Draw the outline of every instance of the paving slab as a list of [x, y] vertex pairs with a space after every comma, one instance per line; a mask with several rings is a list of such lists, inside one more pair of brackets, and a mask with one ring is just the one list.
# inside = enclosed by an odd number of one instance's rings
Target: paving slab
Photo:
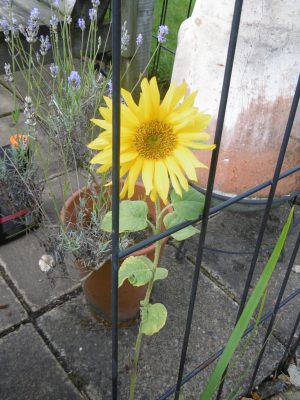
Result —
[[60, 399], [67, 400], [78, 400], [83, 398], [69, 379], [67, 375], [55, 359], [30, 323], [23, 326], [18, 330], [6, 336], [0, 340], [0, 398], [4, 400], [56, 400]]
[[[101, 396], [105, 399], [109, 399], [111, 395], [111, 330], [98, 323], [93, 319], [82, 295], [46, 313], [37, 319], [40, 328], [62, 356], [91, 399], [96, 400]], [[168, 387], [176, 382], [179, 360], [194, 267], [189, 261], [180, 262], [175, 260], [175, 249], [167, 245], [161, 265], [169, 269], [168, 279], [157, 283], [152, 297], [153, 302], [162, 302], [168, 308], [168, 318], [165, 327], [157, 334], [152, 337], [144, 337], [141, 354], [136, 399], [157, 399]], [[231, 332], [238, 306], [206, 277], [201, 275], [187, 358], [186, 371], [190, 371], [203, 362], [225, 343]], [[137, 326], [119, 330], [119, 387], [120, 399], [128, 399], [129, 381], [129, 373], [137, 330]], [[253, 344], [242, 358], [236, 363], [233, 374], [226, 383], [226, 392], [230, 391], [237, 379], [258, 353], [258, 345], [263, 339], [264, 334], [256, 334]], [[274, 339], [268, 349], [258, 380], [270, 373], [283, 352], [283, 347]], [[185, 389], [186, 399], [197, 399], [204, 383], [211, 371], [211, 366], [187, 384]]]
[[0, 312], [0, 333], [5, 330], [18, 323], [19, 323], [27, 318], [27, 314], [25, 310], [14, 294], [3, 279], [2, 279], [0, 275], [0, 307], [1, 305]]
[[38, 263], [42, 255], [45, 254], [45, 250], [41, 243], [41, 239], [46, 239], [48, 234], [41, 230], [37, 232], [33, 232], [18, 239], [10, 242], [0, 247], [0, 265], [3, 265], [5, 271], [32, 311], [36, 311], [52, 302], [61, 296], [72, 291], [78, 287], [78, 281], [67, 276], [63, 276], [61, 269], [59, 269], [55, 272], [50, 277], [40, 270]]
[[0, 119], [1, 117], [1, 116], [6, 115], [14, 110], [13, 97], [12, 93], [7, 89], [0, 83], [0, 100], [1, 98], [0, 105]]
[[[221, 212], [209, 221], [203, 257], [203, 266], [215, 279], [240, 300], [250, 265], [262, 216], [261, 212], [244, 214], [227, 212]], [[290, 208], [287, 204], [272, 210], [266, 229], [262, 245], [262, 250], [258, 260], [251, 286], [253, 288], [259, 277], [273, 249], [288, 215]], [[298, 206], [295, 211], [295, 223], [288, 237], [282, 259], [280, 259], [269, 285], [265, 308], [266, 312], [273, 308], [299, 231], [300, 210]], [[275, 329], [282, 341], [286, 342], [297, 316], [300, 305], [300, 296], [296, 296], [287, 307], [281, 310]], [[300, 288], [300, 274], [292, 271], [284, 294], [284, 298]], [[196, 235], [185, 242], [185, 246], [187, 251], [186, 256], [194, 262], [199, 239]], [[300, 251], [298, 253], [295, 264], [300, 264]], [[179, 245], [174, 241], [175, 246]]]

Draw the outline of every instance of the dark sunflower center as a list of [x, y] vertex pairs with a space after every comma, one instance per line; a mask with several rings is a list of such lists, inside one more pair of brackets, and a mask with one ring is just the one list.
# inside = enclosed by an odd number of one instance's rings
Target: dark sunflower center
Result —
[[173, 152], [176, 147], [177, 142], [175, 133], [170, 125], [161, 121], [154, 120], [142, 124], [137, 128], [135, 137], [133, 141], [136, 149], [139, 155], [147, 159], [151, 159], [156, 160], [164, 158], [168, 156]]

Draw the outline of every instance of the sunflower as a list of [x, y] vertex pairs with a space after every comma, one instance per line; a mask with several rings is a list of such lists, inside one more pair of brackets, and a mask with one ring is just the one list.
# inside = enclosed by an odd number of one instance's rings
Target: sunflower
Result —
[[[196, 168], [208, 168], [196, 158], [191, 149], [213, 150], [216, 145], [203, 143], [209, 139], [209, 134], [202, 131], [207, 127], [211, 116], [200, 112], [193, 106], [197, 91], [186, 96], [187, 86], [185, 82], [178, 86], [172, 83], [163, 100], [161, 102], [156, 78], [154, 76], [149, 82], [145, 77], [141, 83], [141, 96], [137, 105], [129, 92], [123, 89], [121, 93], [126, 104], [121, 104], [120, 173], [121, 177], [127, 176], [120, 195], [122, 199], [127, 193], [128, 198], [133, 197], [135, 184], [140, 174], [147, 194], [154, 201], [159, 196], [166, 205], [171, 182], [176, 193], [181, 196], [183, 190], [188, 191], [188, 180], [197, 181]], [[112, 165], [112, 100], [107, 97], [103, 97], [107, 107], [100, 107], [99, 111], [103, 119], [92, 119], [91, 121], [104, 130], [87, 146], [92, 149], [101, 151], [91, 159], [91, 164], [102, 164], [97, 170], [100, 174], [110, 169]]]

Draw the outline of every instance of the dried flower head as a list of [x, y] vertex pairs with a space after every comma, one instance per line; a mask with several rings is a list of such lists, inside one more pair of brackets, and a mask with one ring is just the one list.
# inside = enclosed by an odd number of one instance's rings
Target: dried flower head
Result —
[[97, 16], [97, 10], [94, 8], [90, 9], [89, 10], [89, 17], [91, 21], [95, 21]]
[[51, 255], [46, 254], [42, 256], [39, 261], [39, 266], [42, 272], [49, 272], [51, 268], [55, 265], [55, 261], [53, 256]]
[[48, 35], [45, 36], [45, 38], [42, 34], [39, 39], [41, 43], [40, 48], [40, 52], [42, 56], [45, 56], [50, 48], [51, 48], [51, 45], [50, 40]]
[[159, 27], [158, 32], [157, 39], [159, 43], [163, 43], [166, 42], [166, 36], [168, 33], [168, 26], [166, 25], [162, 25], [160, 26]]
[[24, 110], [24, 114], [26, 118], [25, 123], [25, 124], [29, 126], [34, 127], [36, 124], [35, 110], [33, 105], [31, 96], [27, 96], [25, 97]]
[[57, 30], [57, 28], [59, 21], [57, 16], [55, 15], [53, 15], [50, 20], [49, 23], [53, 30]]
[[58, 65], [57, 65], [53, 63], [51, 63], [49, 68], [50, 70], [50, 71], [52, 78], [56, 78], [58, 74], [59, 69]]
[[36, 8], [33, 8], [30, 14], [30, 18], [33, 22], [34, 21], [38, 20], [40, 13], [39, 9], [35, 7]]
[[80, 85], [81, 80], [80, 76], [77, 71], [71, 71], [71, 72], [68, 78], [68, 82], [69, 86], [75, 89], [77, 89]]
[[94, 8], [96, 8], [100, 5], [100, 1], [98, 0], [91, 0], [91, 2]]
[[5, 74], [5, 78], [4, 76], [5, 81], [9, 82], [13, 82], [13, 76], [11, 70], [11, 65], [9, 63], [5, 63], [4, 66]]
[[78, 21], [78, 26], [82, 31], [85, 30], [86, 26], [85, 21], [83, 18], [79, 18]]
[[140, 46], [143, 42], [143, 37], [141, 33], [139, 33], [136, 38], [136, 42], [137, 46]]
[[127, 50], [129, 43], [130, 39], [130, 35], [128, 33], [127, 26], [127, 22], [126, 20], [122, 26], [121, 33], [121, 53], [125, 52]]

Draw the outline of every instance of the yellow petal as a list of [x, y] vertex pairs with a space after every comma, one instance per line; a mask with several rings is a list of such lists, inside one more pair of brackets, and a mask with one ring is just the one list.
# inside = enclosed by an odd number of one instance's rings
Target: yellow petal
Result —
[[178, 147], [174, 152], [177, 162], [182, 168], [189, 179], [196, 181], [197, 179], [195, 168], [190, 160], [190, 158], [192, 154], [190, 151], [183, 147]]
[[139, 108], [133, 99], [131, 93], [124, 89], [121, 89], [121, 94], [123, 97], [126, 103], [130, 110], [136, 114], [137, 116], [139, 113]]
[[193, 107], [195, 99], [198, 94], [197, 91], [193, 92], [187, 96], [185, 98], [182, 103], [178, 106], [176, 110], [179, 112], [182, 112], [188, 109], [189, 108]]
[[141, 171], [142, 165], [142, 159], [138, 157], [136, 161], [130, 169], [129, 173], [128, 174], [128, 198], [130, 198], [133, 196], [135, 188], [135, 184], [139, 175]]
[[103, 118], [109, 122], [113, 123], [112, 122], [112, 112], [109, 108], [105, 107], [101, 107], [100, 106], [99, 111]]
[[154, 112], [158, 112], [157, 111], [160, 105], [160, 95], [156, 78], [155, 76], [151, 78], [150, 83], [150, 87], [152, 102]]
[[127, 152], [120, 155], [120, 164], [126, 163], [135, 159], [138, 155], [138, 153], [136, 152]]
[[128, 172], [131, 167], [133, 163], [132, 162], [128, 162], [130, 163], [123, 164], [120, 169], [120, 177], [122, 177]]
[[215, 144], [208, 144], [191, 141], [185, 141], [181, 140], [180, 143], [181, 144], [188, 147], [196, 149], [205, 150], [213, 150], [217, 147], [216, 146]]
[[92, 164], [103, 164], [107, 162], [110, 162], [112, 158], [112, 150], [110, 149], [106, 150], [105, 150], [99, 153], [92, 158], [90, 162]]
[[120, 198], [123, 199], [126, 195], [128, 188], [128, 178], [126, 178], [124, 183], [123, 186], [123, 187], [120, 193]]
[[103, 173], [107, 171], [111, 168], [112, 164], [113, 163], [109, 163], [105, 164], [99, 167], [96, 171], [98, 173]]
[[154, 167], [154, 161], [150, 160], [144, 160], [143, 164], [142, 173], [142, 180], [145, 187], [146, 195], [149, 195], [153, 187], [153, 183]]
[[96, 125], [102, 128], [107, 130], [111, 130], [112, 129], [112, 125], [111, 123], [106, 121], [107, 120], [102, 120], [94, 118], [92, 118], [91, 121], [92, 122]]
[[168, 170], [170, 170], [174, 172], [174, 173], [177, 177], [179, 182], [185, 191], [189, 190], [188, 189], [188, 182], [182, 171], [180, 167], [177, 163], [177, 160], [174, 158], [170, 156], [171, 157], [167, 157], [164, 161], [167, 166]]
[[105, 102], [110, 109], [112, 109], [112, 99], [107, 96], [103, 96], [103, 98]]
[[154, 184], [156, 190], [163, 201], [166, 204], [168, 198], [169, 188], [169, 179], [167, 170], [166, 166], [162, 160], [159, 160], [155, 161]]
[[177, 138], [180, 140], [180, 139], [185, 140], [206, 141], [209, 140], [210, 135], [208, 133], [204, 132], [194, 133], [182, 132], [181, 134], [181, 132], [177, 134]]
[[187, 87], [186, 82], [182, 82], [182, 84], [178, 86], [171, 84], [169, 89], [165, 96], [165, 97], [162, 103], [162, 108], [166, 110], [167, 113], [173, 110], [180, 100], [184, 95], [186, 93]]
[[102, 150], [108, 143], [107, 141], [103, 139], [102, 135], [101, 135], [88, 144], [87, 147], [91, 149], [98, 150]]
[[182, 196], [182, 191], [179, 184], [178, 180], [176, 176], [170, 168], [169, 170], [168, 170], [172, 185], [172, 186], [177, 194], [180, 196]]

